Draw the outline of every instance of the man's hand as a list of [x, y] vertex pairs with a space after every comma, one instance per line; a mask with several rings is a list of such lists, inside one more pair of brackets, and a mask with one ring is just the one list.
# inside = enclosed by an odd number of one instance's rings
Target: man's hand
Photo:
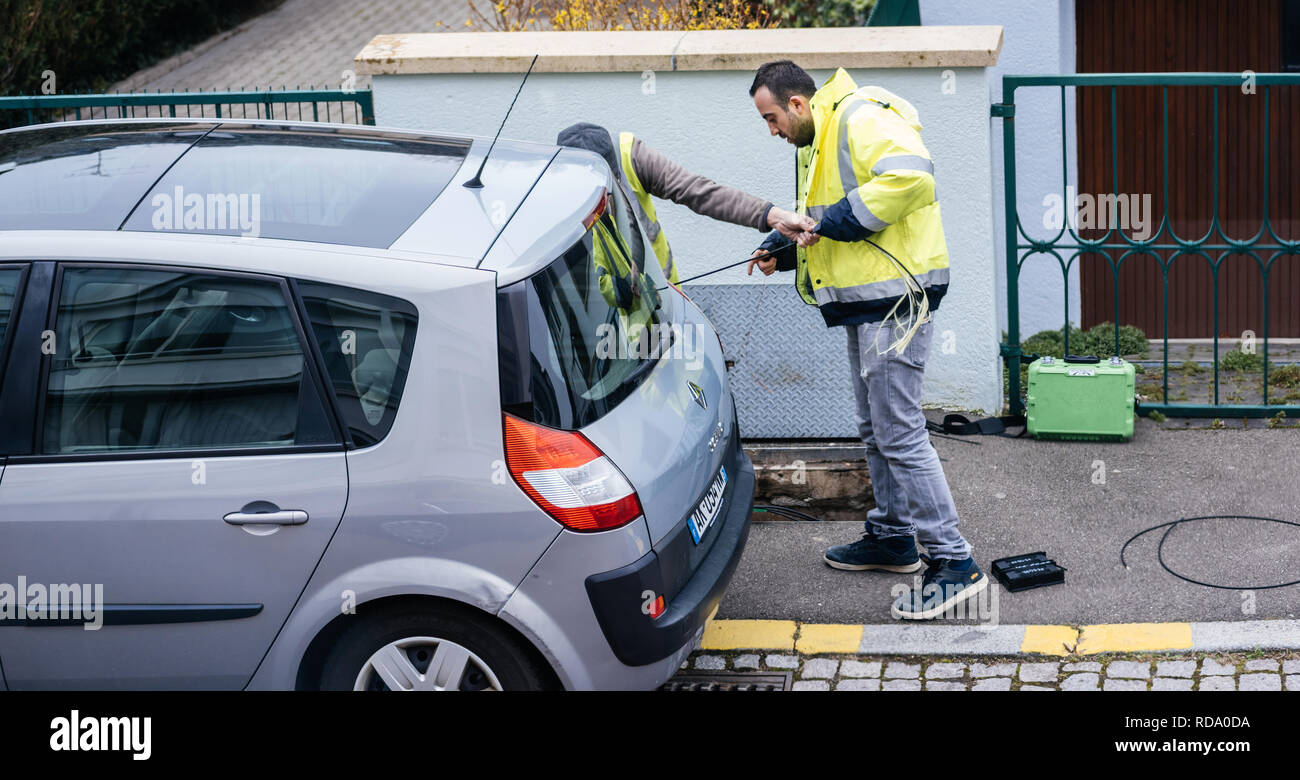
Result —
[[764, 275], [771, 275], [776, 269], [777, 260], [775, 256], [768, 254], [764, 249], [756, 249], [751, 255], [750, 261], [747, 266], [747, 274], [750, 275], [756, 265]]
[[815, 244], [821, 237], [818, 233], [814, 232], [819, 223], [812, 228], [812, 230], [799, 233], [794, 239], [798, 246], [802, 248], [808, 248]]
[[798, 241], [800, 236], [809, 234], [816, 225], [816, 221], [809, 217], [773, 206], [769, 211], [767, 218], [768, 225], [779, 232], [788, 239], [792, 241]]

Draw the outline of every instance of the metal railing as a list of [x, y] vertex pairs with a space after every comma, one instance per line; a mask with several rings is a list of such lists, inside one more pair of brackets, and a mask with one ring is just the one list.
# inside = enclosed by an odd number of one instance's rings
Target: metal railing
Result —
[[68, 94], [0, 97], [0, 128], [34, 124], [45, 122], [111, 118], [206, 118], [271, 119], [375, 125], [373, 96], [370, 90], [274, 89], [270, 90], [242, 91]]
[[[1085, 253], [1100, 256], [1109, 263], [1115, 310], [1115, 355], [1120, 351], [1119, 274], [1122, 264], [1131, 257], [1151, 256], [1158, 262], [1163, 283], [1162, 390], [1159, 402], [1140, 401], [1140, 409], [1180, 417], [1231, 417], [1300, 416], [1300, 405], [1269, 402], [1269, 273], [1278, 257], [1300, 254], [1300, 239], [1280, 238], [1269, 215], [1269, 136], [1270, 86], [1300, 86], [1300, 74], [1261, 73], [1250, 76], [1263, 92], [1264, 138], [1264, 213], [1259, 231], [1244, 240], [1227, 236], [1220, 221], [1219, 100], [1219, 87], [1241, 87], [1242, 73], [1136, 73], [1132, 74], [1015, 75], [1003, 76], [1003, 102], [992, 105], [992, 115], [1003, 119], [1005, 206], [1007, 338], [1000, 348], [1008, 373], [1009, 406], [1013, 414], [1024, 413], [1020, 372], [1022, 357], [1037, 357], [1021, 353], [1019, 275], [1026, 258], [1039, 254], [1054, 256], [1064, 276], [1064, 350], [1069, 354], [1069, 275], [1071, 266]], [[1119, 166], [1115, 89], [1132, 86], [1162, 87], [1164, 213], [1157, 228], [1144, 240], [1134, 239], [1112, 223], [1098, 239], [1083, 239], [1066, 218], [1055, 236], [1044, 240], [1030, 237], [1021, 222], [1017, 208], [1015, 114], [1017, 89], [1054, 86], [1060, 90], [1062, 139], [1062, 196], [1067, 192], [1066, 87], [1110, 87], [1111, 197], [1118, 196]], [[1215, 152], [1213, 164], [1214, 206], [1208, 231], [1196, 238], [1179, 237], [1171, 225], [1169, 187], [1169, 91], [1170, 87], [1214, 87], [1213, 135]], [[1169, 393], [1169, 272], [1175, 261], [1196, 257], [1207, 261], [1213, 277], [1213, 403], [1171, 403]], [[1261, 272], [1263, 291], [1263, 370], [1262, 403], [1224, 403], [1220, 397], [1219, 319], [1220, 315], [1219, 270], [1224, 261], [1235, 255], [1253, 259]], [[1156, 252], [1170, 253], [1162, 259]]]

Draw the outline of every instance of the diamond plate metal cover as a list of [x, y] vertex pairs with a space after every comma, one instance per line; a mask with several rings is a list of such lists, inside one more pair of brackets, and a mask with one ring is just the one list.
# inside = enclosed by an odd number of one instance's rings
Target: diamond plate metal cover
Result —
[[687, 285], [686, 292], [721, 334], [725, 357], [736, 363], [729, 373], [743, 438], [854, 438], [858, 436], [844, 327], [827, 328], [816, 308], [803, 302], [786, 276], [787, 281], [736, 285]]

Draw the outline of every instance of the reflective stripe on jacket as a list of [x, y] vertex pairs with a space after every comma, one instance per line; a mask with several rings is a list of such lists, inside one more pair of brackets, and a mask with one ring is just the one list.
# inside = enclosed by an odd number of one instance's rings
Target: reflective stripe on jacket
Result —
[[635, 197], [634, 206], [638, 222], [642, 225], [663, 270], [669, 281], [676, 284], [679, 280], [671, 249], [657, 217], [652, 199], [638, 177], [632, 158], [632, 148], [636, 137], [630, 132], [620, 132], [619, 137], [619, 146], [620, 160], [625, 180], [629, 183]]
[[633, 350], [647, 335], [647, 326], [651, 323], [652, 311], [644, 298], [646, 283], [653, 284], [635, 268], [627, 246], [609, 216], [605, 213], [592, 226], [590, 232], [592, 240], [592, 261], [596, 271], [598, 288], [606, 303], [617, 313], [620, 326], [618, 332], [622, 333]]
[[949, 282], [949, 265], [930, 155], [920, 137], [921, 126], [914, 108], [902, 99], [878, 87], [858, 87], [845, 70], [839, 68], [815, 94], [810, 103], [816, 130], [814, 143], [797, 151], [797, 202], [799, 211], [823, 223], [818, 229], [823, 238], [811, 247], [796, 251], [796, 288], [807, 303], [819, 306], [828, 325], [864, 322], [882, 318], [905, 291], [901, 273], [880, 250], [861, 239], [869, 238], [904, 264], [926, 291], [935, 309]]

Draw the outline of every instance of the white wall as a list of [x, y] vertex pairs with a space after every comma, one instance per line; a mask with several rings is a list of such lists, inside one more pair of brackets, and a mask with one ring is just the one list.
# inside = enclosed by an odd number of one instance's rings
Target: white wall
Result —
[[[952, 269], [950, 291], [936, 315], [935, 341], [927, 371], [924, 401], [928, 405], [993, 413], [1001, 409], [1001, 370], [998, 347], [988, 102], [985, 68], [933, 69], [885, 69], [850, 72], [859, 84], [875, 83], [899, 94], [917, 106], [935, 166]], [[593, 121], [615, 132], [627, 129], [690, 169], [789, 207], [794, 197], [794, 155], [792, 146], [770, 135], [748, 96], [751, 71], [671, 71], [654, 73], [534, 73], [526, 84], [502, 137], [551, 143], [560, 129], [576, 121]], [[521, 78], [512, 74], [375, 75], [373, 82], [377, 123], [383, 125], [492, 136]], [[656, 206], [684, 278], [748, 256], [764, 235], [752, 229], [714, 222], [668, 202]], [[843, 335], [835, 331], [813, 350], [805, 339], [796, 343], [762, 333], [783, 333], [783, 323], [760, 320], [752, 339], [788, 353], [783, 363], [795, 372], [815, 373], [826, 360], [835, 363], [836, 392], [849, 393], [848, 377], [838, 378], [843, 357]], [[793, 295], [793, 274], [746, 277], [743, 267], [703, 279], [700, 284], [729, 285], [747, 298], [763, 283], [774, 285], [765, 295]], [[826, 424], [807, 421], [802, 435], [856, 435], [850, 418]], [[735, 323], [717, 323], [726, 341], [739, 326]], [[796, 316], [821, 320], [814, 308], [804, 306]], [[811, 71], [820, 84], [831, 72]], [[748, 381], [742, 371], [733, 381]]]
[[[1002, 101], [1002, 75], [1068, 74], [1075, 73], [1075, 0], [920, 0], [922, 25], [963, 25], [996, 24], [1003, 25], [1003, 49], [996, 66], [989, 69], [990, 102]], [[1065, 122], [1063, 129], [1059, 88], [1017, 89], [1015, 123], [1018, 209], [1023, 229], [1030, 237], [1048, 239], [1056, 233], [1043, 227], [1044, 199], [1049, 193], [1064, 194], [1061, 138], [1064, 130], [1065, 146], [1064, 160], [1068, 183], [1078, 188], [1074, 88], [1066, 88]], [[1052, 256], [1037, 254], [1026, 260], [1020, 278], [1020, 317], [1022, 338], [1044, 329], [1061, 327], [1064, 321], [1063, 274]], [[992, 159], [999, 323], [1006, 328], [1005, 290], [1006, 268], [1002, 118], [991, 120]], [[1075, 260], [1069, 274], [1069, 318], [1073, 323], [1080, 322], [1079, 262]]]

